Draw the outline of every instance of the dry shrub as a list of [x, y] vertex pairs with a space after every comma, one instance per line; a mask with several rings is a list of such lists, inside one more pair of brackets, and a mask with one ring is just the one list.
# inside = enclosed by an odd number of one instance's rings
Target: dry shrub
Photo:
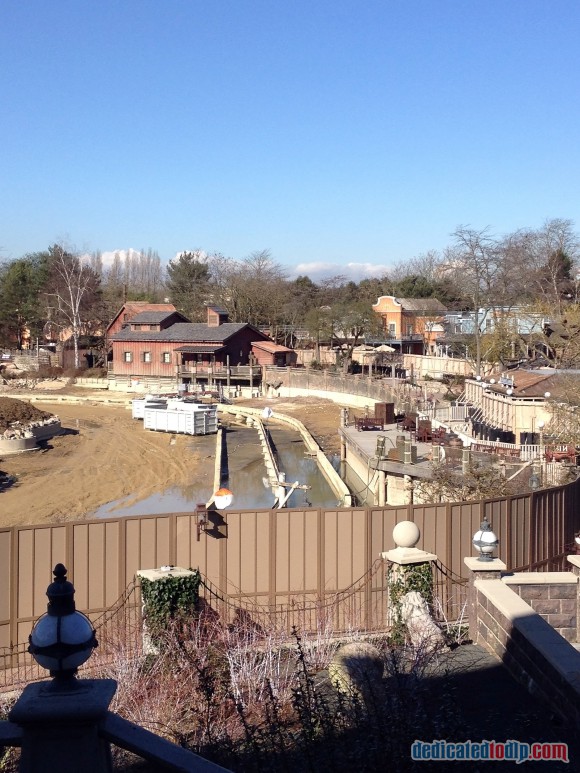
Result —
[[224, 622], [208, 607], [187, 625], [182, 622], [167, 631], [157, 643], [157, 652], [136, 657], [132, 648], [118, 648], [116, 662], [102, 669], [101, 675], [118, 679], [119, 687], [111, 708], [125, 718], [234, 770], [353, 770], [365, 759], [364, 770], [380, 770], [386, 758], [418, 737], [426, 716], [424, 696], [417, 682], [429, 665], [429, 654], [389, 649], [384, 639], [375, 638], [386, 666], [388, 690], [374, 690], [371, 703], [332, 690], [326, 669], [339, 644], [362, 638], [361, 631], [335, 631], [331, 615], [321, 615], [315, 634], [290, 636], [281, 628], [256, 623], [254, 617], [239, 609], [230, 622]]

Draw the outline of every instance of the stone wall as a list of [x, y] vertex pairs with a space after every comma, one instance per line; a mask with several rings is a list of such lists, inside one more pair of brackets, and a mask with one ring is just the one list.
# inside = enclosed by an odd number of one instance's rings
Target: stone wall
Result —
[[525, 686], [532, 695], [536, 695], [545, 701], [568, 722], [577, 723], [580, 719], [580, 654], [525, 602], [500, 580], [482, 580], [476, 582], [478, 613], [477, 641], [499, 657], [515, 678]]
[[577, 608], [578, 577], [571, 573], [547, 573], [544, 581], [539, 573], [530, 573], [525, 579], [520, 575], [502, 576], [492, 566], [488, 572], [473, 558], [464, 560], [471, 570], [469, 602], [470, 634], [474, 641], [499, 658], [517, 680], [525, 686], [529, 693], [544, 701], [567, 722], [577, 724], [580, 719], [580, 652], [550, 624], [549, 619], [562, 624], [561, 630], [572, 639], [578, 619]]
[[462, 376], [470, 376], [473, 372], [473, 363], [463, 359], [439, 357], [426, 355], [403, 354], [403, 366], [408, 373], [413, 373], [415, 377], [420, 378], [427, 376], [434, 378], [442, 377], [443, 374]]
[[578, 577], [571, 572], [544, 572], [542, 573], [517, 573], [513, 575], [503, 576], [502, 581], [512, 589], [561, 635], [569, 641], [578, 642]]

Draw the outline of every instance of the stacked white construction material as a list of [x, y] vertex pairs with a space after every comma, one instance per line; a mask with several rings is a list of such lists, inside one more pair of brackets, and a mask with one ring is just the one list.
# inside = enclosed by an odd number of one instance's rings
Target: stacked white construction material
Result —
[[212, 405], [186, 402], [177, 400], [169, 400], [165, 409], [160, 409], [153, 407], [145, 407], [144, 412], [144, 428], [157, 431], [163, 431], [182, 434], [201, 435], [217, 433], [218, 428], [217, 411], [217, 405]]
[[156, 395], [151, 395], [150, 394], [142, 398], [132, 400], [132, 419], [144, 419], [144, 413], [146, 408], [157, 409], [165, 409], [167, 406], [167, 399]]

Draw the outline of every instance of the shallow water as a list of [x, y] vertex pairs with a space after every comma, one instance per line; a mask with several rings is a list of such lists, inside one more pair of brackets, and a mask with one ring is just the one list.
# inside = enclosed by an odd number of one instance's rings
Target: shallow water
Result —
[[[188, 485], [172, 487], [136, 502], [134, 495], [101, 506], [90, 517], [103, 518], [189, 511], [195, 509], [196, 504], [207, 502], [213, 492], [214, 465], [216, 445], [216, 435], [191, 437], [191, 445], [208, 463], [197, 468], [194, 479]], [[272, 508], [275, 499], [271, 486], [265, 484], [266, 472], [257, 431], [248, 427], [231, 426], [226, 433], [226, 446], [227, 475], [221, 482], [233, 491], [235, 510]], [[314, 459], [305, 456], [305, 448], [298, 434], [284, 429], [272, 428], [271, 435], [277, 451], [279, 468], [286, 473], [286, 480], [292, 484], [296, 480], [311, 487], [307, 490], [295, 490], [289, 498], [287, 507], [337, 507], [337, 498], [330, 488]]]

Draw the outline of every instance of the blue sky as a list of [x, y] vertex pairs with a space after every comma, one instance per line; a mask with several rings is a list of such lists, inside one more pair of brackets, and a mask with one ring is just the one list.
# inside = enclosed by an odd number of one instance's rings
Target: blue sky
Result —
[[570, 218], [580, 230], [580, 45], [580, 4], [575, 0], [284, 0], [3, 0], [0, 11], [0, 259], [11, 259], [63, 239], [82, 251], [153, 248], [167, 261], [183, 248], [217, 251], [236, 259], [265, 248], [293, 274], [366, 276], [431, 249], [443, 249], [457, 225], [490, 226], [498, 233], [540, 225], [548, 217]]

